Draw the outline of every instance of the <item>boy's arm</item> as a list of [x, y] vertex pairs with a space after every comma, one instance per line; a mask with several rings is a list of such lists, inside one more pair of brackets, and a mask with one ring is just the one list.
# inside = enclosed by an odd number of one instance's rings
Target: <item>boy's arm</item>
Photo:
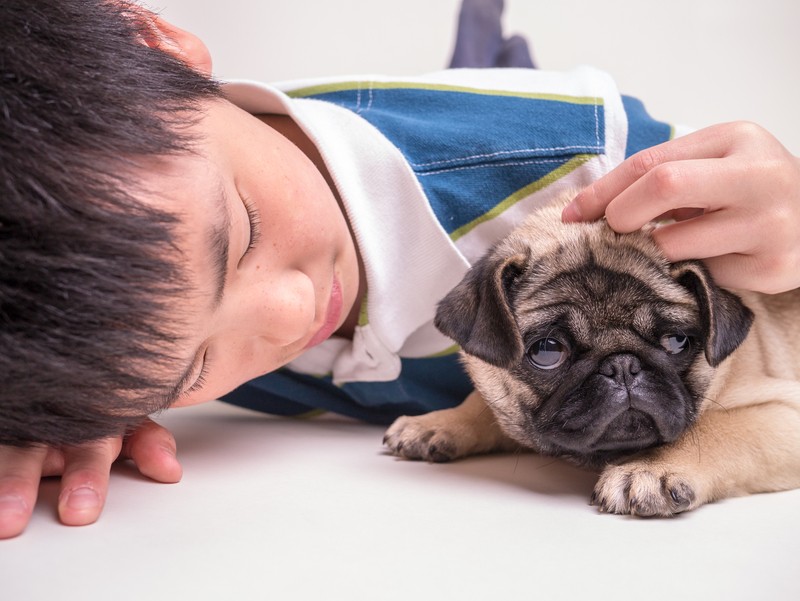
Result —
[[180, 480], [183, 471], [175, 456], [176, 448], [174, 439], [169, 430], [147, 419], [131, 435], [100, 440], [73, 447], [58, 449], [42, 447], [21, 448], [0, 446], [0, 539], [18, 536], [28, 524], [35, 505], [41, 477], [61, 476], [61, 490], [58, 503], [58, 514], [63, 524], [76, 526], [90, 524], [96, 521], [102, 511], [107, 492], [111, 465], [119, 458], [130, 458], [143, 475], [160, 482], [173, 483]]

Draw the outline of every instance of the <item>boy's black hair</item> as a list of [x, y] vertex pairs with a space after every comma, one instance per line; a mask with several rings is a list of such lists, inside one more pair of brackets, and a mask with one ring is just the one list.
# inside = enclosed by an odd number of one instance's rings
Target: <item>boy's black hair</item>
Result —
[[170, 353], [181, 329], [169, 319], [178, 305], [171, 304], [186, 286], [184, 260], [174, 245], [176, 217], [136, 199], [136, 173], [146, 159], [190, 152], [192, 142], [185, 125], [199, 118], [199, 101], [220, 96], [218, 84], [142, 40], [153, 39], [153, 30], [143, 9], [123, 0], [2, 0], [0, 14], [0, 444], [23, 446], [32, 444], [69, 445], [121, 433], [170, 401], [169, 377], [175, 361]]

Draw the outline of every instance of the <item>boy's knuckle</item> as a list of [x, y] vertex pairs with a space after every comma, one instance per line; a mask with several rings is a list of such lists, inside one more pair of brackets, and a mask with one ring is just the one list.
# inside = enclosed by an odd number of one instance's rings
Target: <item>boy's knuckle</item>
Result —
[[772, 155], [761, 160], [760, 170], [765, 182], [765, 186], [772, 188], [779, 197], [784, 205], [793, 212], [797, 211], [799, 202], [800, 190], [800, 168], [792, 162], [787, 161], [787, 157], [782, 154], [778, 156]]
[[757, 266], [757, 272], [753, 275], [758, 283], [753, 289], [766, 294], [777, 294], [796, 286], [797, 275], [800, 270], [800, 255], [796, 252], [774, 252], [760, 257]]
[[772, 202], [769, 206], [755, 206], [750, 209], [750, 216], [754, 227], [770, 234], [763, 240], [763, 244], [768, 245], [772, 248], [780, 247], [785, 250], [793, 249], [797, 239], [797, 231], [800, 226], [800, 207], [784, 196]]
[[766, 132], [763, 127], [753, 122], [745, 120], [740, 120], [732, 123], [730, 127], [731, 134], [736, 138], [740, 139], [753, 140], [761, 138], [766, 134]]
[[683, 186], [683, 178], [680, 169], [673, 164], [668, 163], [655, 166], [650, 173], [650, 180], [653, 194], [657, 197], [662, 198], [667, 198], [672, 196], [679, 192]]
[[632, 169], [636, 178], [638, 179], [648, 174], [658, 166], [664, 163], [664, 159], [662, 153], [658, 150], [654, 148], [650, 148], [639, 152], [632, 156], [630, 160]]
[[68, 482], [69, 489], [74, 489], [84, 487], [95, 489], [103, 482], [107, 480], [109, 476], [109, 470], [100, 468], [99, 466], [87, 466], [89, 465], [71, 469], [64, 473], [64, 477]]
[[22, 497], [23, 498], [27, 496], [33, 486], [38, 485], [38, 478], [33, 479], [30, 474], [15, 471], [11, 471], [0, 476], [0, 496]]

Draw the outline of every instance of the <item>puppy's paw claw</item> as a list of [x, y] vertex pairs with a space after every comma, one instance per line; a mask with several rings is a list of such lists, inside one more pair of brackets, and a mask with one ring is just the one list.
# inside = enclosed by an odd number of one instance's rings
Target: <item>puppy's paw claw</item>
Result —
[[442, 440], [435, 444], [429, 445], [428, 454], [431, 461], [436, 462], [448, 462], [455, 458], [458, 454], [455, 445], [447, 441]]
[[393, 454], [409, 459], [423, 460], [438, 463], [450, 461], [461, 456], [455, 436], [445, 428], [437, 424], [427, 416], [410, 417], [406, 416], [397, 419], [384, 436], [384, 444]]
[[695, 491], [689, 480], [677, 474], [669, 472], [666, 467], [658, 467], [645, 464], [629, 463], [606, 468], [599, 479], [592, 496], [592, 504], [598, 506], [601, 512], [620, 514], [628, 514], [641, 517], [669, 517], [694, 508], [699, 505]]

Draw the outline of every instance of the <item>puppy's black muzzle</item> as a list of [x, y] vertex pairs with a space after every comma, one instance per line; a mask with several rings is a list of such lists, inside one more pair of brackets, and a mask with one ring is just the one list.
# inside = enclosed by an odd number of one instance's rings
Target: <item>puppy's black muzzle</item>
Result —
[[547, 403], [559, 405], [541, 432], [547, 440], [570, 454], [592, 455], [630, 453], [675, 440], [691, 424], [692, 402], [690, 395], [679, 378], [665, 375], [663, 370], [653, 369], [639, 356], [631, 353], [617, 353], [605, 357], [577, 388], [565, 391], [561, 399], [550, 398]]

